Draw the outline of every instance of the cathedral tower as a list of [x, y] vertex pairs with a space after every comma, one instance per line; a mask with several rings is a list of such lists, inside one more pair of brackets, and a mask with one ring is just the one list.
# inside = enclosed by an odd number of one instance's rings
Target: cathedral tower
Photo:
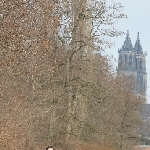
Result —
[[129, 36], [129, 31], [127, 31], [126, 38], [123, 45], [121, 49], [118, 50], [119, 55], [118, 62], [118, 73], [119, 75], [123, 73], [124, 74], [128, 76], [134, 76], [136, 81], [136, 84], [135, 91], [137, 95], [146, 96], [147, 82], [146, 64], [145, 59], [146, 53], [143, 53], [142, 47], [140, 43], [139, 33], [138, 33], [136, 42], [134, 48], [131, 41], [131, 40]]

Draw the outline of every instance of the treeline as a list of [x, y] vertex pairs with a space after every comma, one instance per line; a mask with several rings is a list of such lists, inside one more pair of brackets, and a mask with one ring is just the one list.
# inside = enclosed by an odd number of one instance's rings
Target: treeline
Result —
[[107, 38], [121, 35], [122, 33], [114, 28], [115, 22], [119, 19], [127, 17], [119, 12], [122, 10], [121, 4], [111, 3], [104, 0], [100, 1], [92, 0], [14, 0], [5, 0], [0, 3], [2, 9], [0, 17], [1, 34], [0, 55], [0, 95], [1, 117], [1, 149], [4, 150], [10, 149], [15, 150], [28, 150], [43, 149], [48, 145], [53, 145], [61, 149], [76, 149], [84, 143], [97, 143], [103, 145], [108, 145], [116, 149], [124, 150], [131, 149], [138, 141], [138, 127], [140, 123], [140, 118], [138, 112], [143, 101], [132, 94], [134, 87], [134, 80], [123, 76], [117, 77], [112, 71], [111, 63], [109, 59], [100, 54], [107, 47], [111, 47], [111, 43]]

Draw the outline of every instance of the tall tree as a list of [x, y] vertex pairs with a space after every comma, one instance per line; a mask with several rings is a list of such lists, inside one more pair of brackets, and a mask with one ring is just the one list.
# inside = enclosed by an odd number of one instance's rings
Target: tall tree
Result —
[[[0, 72], [1, 93], [2, 119], [1, 117], [2, 127], [3, 149], [41, 149], [45, 144], [52, 143], [58, 145], [63, 145], [76, 141], [88, 139], [110, 142], [112, 140], [114, 144], [121, 148], [126, 145], [125, 141], [129, 134], [126, 136], [128, 129], [123, 126], [126, 126], [126, 121], [122, 121], [122, 115], [132, 127], [135, 126], [134, 121], [133, 126], [131, 124], [132, 117], [129, 115], [127, 109], [132, 114], [136, 113], [130, 105], [136, 105], [134, 99], [136, 99], [132, 94], [127, 91], [119, 91], [125, 87], [121, 85], [121, 80], [115, 79], [110, 70], [109, 61], [101, 55], [96, 56], [94, 52], [104, 50], [105, 47], [109, 47], [112, 45], [107, 41], [107, 37], [112, 37], [120, 35], [122, 33], [113, 28], [116, 19], [124, 18], [126, 16], [119, 12], [122, 8], [121, 4], [109, 4], [104, 0], [100, 1], [94, 0], [65, 0], [54, 1], [46, 0], [25, 0], [7, 1], [2, 1], [2, 11], [0, 21], [2, 29], [1, 31], [0, 64], [1, 69]], [[125, 98], [134, 100], [128, 102]], [[122, 94], [118, 96], [117, 90]], [[117, 138], [112, 138], [114, 134]], [[116, 103], [119, 105], [115, 108]], [[118, 126], [115, 126], [116, 122]]]

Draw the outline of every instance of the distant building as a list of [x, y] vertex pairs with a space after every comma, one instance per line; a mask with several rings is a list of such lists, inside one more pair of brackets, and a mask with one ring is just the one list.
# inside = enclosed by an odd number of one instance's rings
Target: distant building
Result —
[[[146, 98], [147, 82], [146, 63], [145, 58], [147, 54], [145, 53], [143, 53], [142, 47], [140, 43], [139, 33], [138, 33], [134, 48], [131, 42], [131, 40], [129, 36], [129, 31], [127, 31], [126, 38], [123, 45], [121, 49], [118, 50], [119, 55], [118, 62], [118, 70], [117, 68], [118, 75], [125, 74], [123, 75], [129, 76], [133, 76], [135, 79], [135, 89], [134, 91], [136, 95], [141, 97]], [[150, 104], [145, 104], [142, 106], [141, 113], [141, 117], [143, 120], [143, 124], [140, 128], [140, 141], [142, 145], [150, 145]]]
[[121, 49], [118, 50], [119, 55], [118, 62], [118, 75], [122, 74], [122, 73], [128, 76], [134, 76], [136, 84], [135, 87], [135, 91], [136, 95], [139, 95], [143, 97], [146, 97], [147, 81], [146, 65], [145, 56], [146, 58], [146, 53], [143, 53], [142, 47], [140, 43], [139, 33], [138, 33], [134, 48], [131, 42], [131, 40], [129, 36], [129, 31], [127, 31], [126, 38], [123, 45]]

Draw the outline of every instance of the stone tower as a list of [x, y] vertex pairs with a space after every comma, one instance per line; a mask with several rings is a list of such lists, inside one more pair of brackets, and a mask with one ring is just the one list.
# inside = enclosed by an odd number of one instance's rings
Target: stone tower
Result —
[[129, 36], [129, 31], [127, 31], [126, 38], [122, 47], [122, 48], [118, 50], [119, 55], [118, 62], [118, 73], [119, 75], [123, 73], [124, 74], [128, 76], [134, 76], [135, 78], [136, 83], [135, 92], [138, 95], [146, 97], [147, 81], [146, 64], [145, 59], [146, 53], [143, 53], [142, 47], [140, 43], [139, 33], [138, 33], [136, 42], [134, 48], [131, 41], [131, 40]]

